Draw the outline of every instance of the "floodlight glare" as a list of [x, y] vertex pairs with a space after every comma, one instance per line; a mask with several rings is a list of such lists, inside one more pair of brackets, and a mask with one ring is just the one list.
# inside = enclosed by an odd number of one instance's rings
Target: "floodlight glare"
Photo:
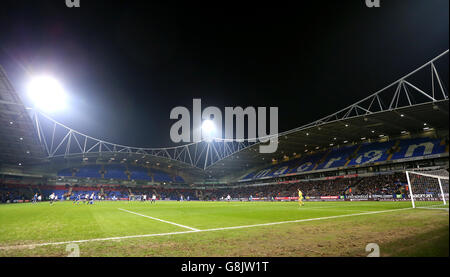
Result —
[[204, 120], [202, 124], [202, 132], [207, 138], [211, 139], [213, 134], [214, 134], [215, 130], [215, 128], [214, 123], [210, 120]]
[[40, 76], [32, 79], [28, 86], [28, 95], [36, 107], [42, 110], [47, 112], [51, 112], [64, 109], [66, 106], [66, 95], [63, 88], [59, 82], [55, 79], [51, 77], [47, 76]]

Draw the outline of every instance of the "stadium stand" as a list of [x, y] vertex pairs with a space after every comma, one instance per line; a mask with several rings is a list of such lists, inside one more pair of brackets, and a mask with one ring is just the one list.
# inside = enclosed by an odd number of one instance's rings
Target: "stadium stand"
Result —
[[308, 181], [292, 178], [287, 183], [285, 178], [281, 178], [272, 184], [256, 186], [245, 186], [229, 188], [215, 189], [209, 191], [209, 197], [212, 199], [219, 199], [229, 194], [231, 197], [236, 198], [262, 197], [270, 199], [272, 197], [296, 197], [298, 189], [302, 190], [305, 197], [338, 196], [344, 196], [376, 194], [395, 195], [405, 193], [404, 188], [407, 183], [406, 178], [404, 173], [393, 173], [384, 175], [348, 178], [339, 178], [332, 180], [316, 180]]
[[153, 176], [153, 180], [156, 182], [171, 182], [173, 181], [171, 177], [166, 173], [162, 171], [154, 169], [153, 170], [152, 168], [151, 173]]
[[68, 177], [72, 177], [73, 175], [73, 170], [72, 168], [69, 168], [61, 170], [57, 173], [59, 175], [57, 176]]
[[101, 166], [99, 165], [88, 165], [78, 169], [78, 170], [75, 174], [76, 177], [84, 177], [97, 178], [101, 178], [100, 169], [101, 171]]
[[392, 160], [404, 159], [416, 157], [427, 156], [431, 155], [438, 154], [445, 152], [446, 147], [442, 140], [438, 139], [418, 138], [419, 139], [404, 140], [400, 141], [398, 147], [399, 147], [398, 151], [393, 154]]
[[101, 165], [87, 165], [77, 168], [66, 168], [58, 171], [57, 174], [60, 177], [77, 177], [86, 178], [103, 179], [126, 180], [133, 180], [162, 183], [185, 183], [185, 179], [178, 175], [171, 175], [160, 170], [154, 169], [149, 170], [148, 168], [130, 165], [129, 166], [121, 165], [106, 165], [102, 167]]
[[[186, 199], [195, 200], [217, 200], [228, 195], [236, 199], [253, 197], [270, 199], [280, 197], [295, 197], [298, 189], [302, 190], [305, 197], [339, 196], [346, 197], [354, 195], [362, 195], [377, 194], [390, 195], [405, 194], [406, 178], [405, 173], [390, 173], [363, 177], [341, 178], [330, 180], [325, 179], [321, 180], [308, 180], [298, 179], [294, 176], [278, 178], [273, 182], [266, 185], [250, 186], [252, 185], [239, 186], [239, 183], [230, 184], [229, 188], [209, 188], [205, 189], [183, 188], [169, 188], [160, 186], [150, 187], [141, 187], [133, 188], [133, 195], [146, 195], [150, 196], [154, 193], [159, 199], [170, 200], [179, 200], [181, 195]], [[58, 186], [40, 185], [36, 186], [18, 185], [0, 185], [0, 198], [1, 202], [12, 201], [29, 201], [36, 192], [43, 195], [44, 199], [48, 199], [49, 194], [54, 193], [61, 199], [68, 197], [72, 200], [78, 195], [94, 194], [105, 197], [104, 199], [110, 200], [114, 197], [118, 200], [128, 200], [130, 189], [124, 186]]]
[[388, 151], [394, 146], [395, 142], [393, 140], [388, 142], [363, 143], [360, 148], [358, 152], [356, 153], [354, 158], [349, 161], [348, 166], [352, 166], [370, 163], [380, 161], [384, 161], [388, 160], [389, 156]]
[[172, 188], [156, 187], [154, 188], [143, 188], [133, 189], [133, 194], [138, 195], [143, 195], [145, 194], [150, 197], [151, 195], [155, 194], [159, 200], [163, 199], [164, 200], [179, 200], [181, 195], [186, 200], [188, 196], [190, 200], [199, 200], [198, 195], [198, 191], [194, 189], [182, 188], [184, 189], [178, 188]]
[[105, 171], [104, 178], [107, 179], [112, 179], [127, 180], [129, 179], [127, 173], [126, 175], [126, 170], [125, 166], [121, 165], [109, 165], [104, 167]]
[[130, 178], [133, 180], [145, 180], [150, 181], [153, 179], [149, 176], [148, 171], [148, 169], [140, 167], [132, 166], [128, 166], [128, 170], [130, 173]]
[[335, 148], [330, 151], [323, 161], [324, 162], [318, 163], [316, 169], [325, 169], [345, 166], [346, 163], [352, 153], [354, 153], [357, 147], [356, 145], [351, 145], [353, 146], [345, 146], [341, 148]]
[[314, 170], [321, 170], [344, 167], [359, 166], [372, 164], [395, 160], [404, 160], [430, 156], [443, 153], [448, 151], [448, 142], [443, 139], [418, 138], [411, 139], [382, 142], [365, 143], [358, 145], [346, 146], [303, 156], [303, 157], [276, 165], [272, 165], [259, 171], [250, 173], [243, 177], [241, 180], [261, 179], [279, 176], [290, 173], [297, 173], [310, 172]]
[[182, 177], [177, 175], [176, 177], [175, 175], [174, 181], [177, 183], [185, 183], [185, 181]]

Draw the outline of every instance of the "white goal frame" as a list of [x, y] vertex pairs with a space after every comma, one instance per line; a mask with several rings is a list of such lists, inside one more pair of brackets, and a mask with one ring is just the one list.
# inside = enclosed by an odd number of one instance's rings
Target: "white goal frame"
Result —
[[438, 180], [438, 182], [440, 189], [442, 200], [444, 205], [448, 204], [447, 203], [444, 192], [442, 186], [442, 181], [440, 180], [449, 180], [449, 176], [442, 176], [431, 174], [425, 172], [411, 171], [405, 171], [406, 175], [408, 184], [408, 189], [413, 208], [417, 208], [416, 207], [414, 198], [413, 187], [410, 180], [410, 174], [413, 174], [431, 178], [434, 178]]
[[[129, 200], [132, 201], [143, 201], [143, 198], [144, 194], [135, 194], [131, 196], [129, 196]], [[150, 200], [149, 199], [148, 194], [147, 197], [146, 201]]]

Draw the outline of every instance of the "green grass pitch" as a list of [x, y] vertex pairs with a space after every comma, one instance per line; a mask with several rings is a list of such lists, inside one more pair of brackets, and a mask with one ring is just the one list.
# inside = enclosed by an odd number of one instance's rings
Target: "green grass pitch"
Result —
[[369, 255], [365, 248], [368, 243], [375, 243], [379, 245], [381, 256], [449, 256], [449, 210], [421, 209], [410, 209], [411, 202], [306, 202], [302, 208], [295, 202], [182, 202], [160, 201], [155, 204], [148, 202], [97, 202], [93, 205], [73, 205], [70, 200], [52, 205], [47, 202], [36, 204], [29, 203], [0, 205], [0, 256], [6, 257], [29, 256], [67, 256], [71, 253], [66, 246], [75, 242], [82, 257], [98, 257], [121, 256], [156, 257], [168, 256], [175, 257], [295, 257], [351, 256], [362, 257]]

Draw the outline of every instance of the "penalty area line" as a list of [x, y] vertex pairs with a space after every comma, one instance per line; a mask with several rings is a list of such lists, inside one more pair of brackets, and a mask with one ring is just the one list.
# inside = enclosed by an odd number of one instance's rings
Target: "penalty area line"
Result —
[[184, 228], [189, 229], [193, 231], [201, 231], [198, 229], [183, 225], [168, 221], [153, 217], [141, 214], [127, 210], [120, 208], [118, 208], [119, 210], [133, 214], [144, 217], [148, 218], [162, 222], [170, 224]]
[[155, 237], [160, 236], [166, 236], [182, 234], [194, 233], [207, 232], [228, 230], [232, 230], [248, 228], [267, 226], [294, 223], [323, 220], [356, 216], [376, 214], [383, 213], [413, 209], [412, 207], [410, 208], [406, 208], [386, 210], [369, 212], [350, 214], [332, 216], [315, 218], [304, 219], [288, 221], [277, 222], [257, 224], [249, 225], [218, 228], [207, 229], [199, 230], [197, 229], [189, 231], [185, 231], [164, 233], [137, 235], [126, 236], [120, 237], [100, 238], [80, 240], [60, 242], [52, 242], [35, 244], [25, 245], [6, 246], [0, 247], [0, 250], [5, 250], [25, 248], [33, 248], [41, 246], [61, 245], [75, 243], [81, 243], [101, 241], [115, 240], [119, 240], [135, 238]]

